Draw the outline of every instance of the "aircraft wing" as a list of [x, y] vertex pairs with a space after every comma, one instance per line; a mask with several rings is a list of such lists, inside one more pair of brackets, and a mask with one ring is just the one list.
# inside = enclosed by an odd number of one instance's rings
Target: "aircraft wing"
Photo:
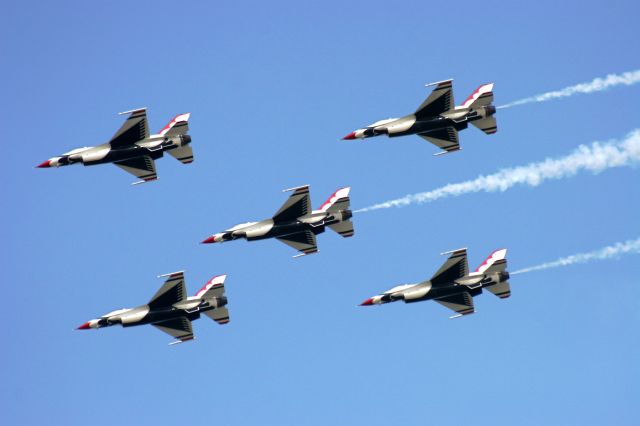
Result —
[[429, 96], [418, 108], [414, 113], [418, 119], [425, 117], [434, 117], [439, 115], [454, 108], [455, 106], [452, 88], [452, 80], [446, 80], [437, 83], [429, 84], [437, 86], [435, 88]]
[[229, 323], [229, 312], [226, 307], [222, 307], [218, 308], [204, 312], [206, 315], [221, 325]]
[[297, 233], [284, 237], [276, 238], [280, 241], [301, 252], [302, 253], [294, 257], [297, 257], [315, 253], [317, 252], [316, 237], [314, 233], [309, 230], [305, 230], [305, 231]]
[[312, 211], [308, 184], [297, 188], [293, 188], [293, 193], [276, 213], [273, 217], [274, 222], [279, 222], [293, 220], [306, 215]]
[[437, 285], [441, 283], [446, 284], [454, 282], [457, 279], [468, 275], [468, 268], [467, 253], [466, 249], [459, 249], [445, 254], [450, 254], [450, 256], [431, 279], [432, 285]]
[[422, 133], [417, 135], [442, 149], [443, 151], [434, 155], [438, 155], [459, 150], [460, 149], [459, 144], [458, 131], [454, 127], [450, 126], [445, 128]]
[[170, 307], [174, 304], [183, 300], [186, 298], [186, 288], [184, 278], [184, 273], [182, 271], [160, 276], [163, 277], [168, 277], [164, 284], [156, 293], [148, 303], [150, 308]]
[[136, 110], [128, 111], [120, 114], [130, 113], [130, 115], [120, 128], [111, 139], [108, 143], [113, 147], [120, 147], [132, 145], [141, 140], [146, 139], [149, 135], [149, 130], [147, 120], [146, 109], [138, 109]]
[[177, 341], [171, 344], [180, 343], [194, 339], [191, 321], [184, 316], [152, 324], [153, 326], [177, 339]]
[[440, 298], [434, 300], [444, 306], [456, 312], [458, 314], [451, 318], [474, 313], [474, 308], [473, 297], [467, 292], [462, 293]]
[[139, 178], [142, 180], [134, 183], [135, 184], [142, 183], [158, 179], [157, 178], [155, 162], [150, 156], [140, 156], [132, 159], [114, 162], [115, 165]]

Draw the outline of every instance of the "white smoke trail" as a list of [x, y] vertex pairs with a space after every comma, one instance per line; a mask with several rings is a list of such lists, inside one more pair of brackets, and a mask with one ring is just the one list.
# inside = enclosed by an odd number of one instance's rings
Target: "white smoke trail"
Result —
[[567, 156], [555, 159], [547, 159], [541, 162], [501, 170], [494, 174], [485, 176], [480, 176], [475, 179], [459, 183], [449, 184], [431, 191], [407, 195], [403, 197], [366, 207], [355, 211], [357, 213], [431, 202], [442, 198], [478, 192], [487, 192], [504, 191], [516, 185], [524, 185], [535, 187], [547, 180], [564, 178], [573, 176], [581, 171], [589, 171], [595, 174], [607, 169], [616, 167], [627, 166], [640, 162], [640, 129], [635, 129], [622, 140], [602, 143], [594, 142], [589, 145], [580, 145], [574, 152]]
[[563, 89], [545, 93], [515, 101], [498, 107], [498, 109], [502, 109], [525, 104], [537, 102], [543, 102], [555, 99], [567, 97], [580, 93], [590, 93], [602, 91], [614, 86], [623, 85], [632, 85], [640, 82], [640, 70], [636, 70], [619, 74], [610, 74], [603, 78], [597, 78], [590, 82], [567, 87]]
[[581, 253], [558, 259], [556, 261], [544, 263], [539, 265], [521, 269], [517, 271], [510, 273], [512, 275], [547, 269], [561, 267], [581, 263], [586, 263], [597, 260], [605, 260], [625, 254], [634, 253], [640, 253], [640, 238], [633, 240], [629, 240], [625, 242], [619, 242], [613, 245], [605, 247], [601, 249], [586, 253]]

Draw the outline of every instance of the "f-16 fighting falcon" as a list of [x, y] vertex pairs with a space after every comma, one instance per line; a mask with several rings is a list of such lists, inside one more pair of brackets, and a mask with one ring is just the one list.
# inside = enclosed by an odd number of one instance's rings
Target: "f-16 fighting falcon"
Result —
[[80, 163], [86, 166], [107, 163], [112, 163], [142, 180], [133, 184], [143, 183], [157, 179], [155, 164], [154, 160], [162, 157], [165, 151], [186, 165], [193, 161], [193, 153], [190, 145], [191, 137], [187, 133], [190, 113], [179, 114], [165, 126], [159, 133], [151, 135], [148, 128], [146, 108], [119, 113], [131, 114], [109, 142], [93, 147], [87, 147], [75, 149], [60, 156], [54, 157], [38, 165], [39, 168], [57, 167]]
[[316, 235], [324, 232], [326, 225], [343, 237], [351, 237], [354, 233], [353, 225], [350, 219], [353, 215], [350, 209], [349, 187], [337, 190], [318, 210], [312, 210], [309, 192], [309, 185], [288, 189], [282, 192], [293, 191], [293, 193], [272, 218], [257, 222], [250, 222], [237, 225], [223, 232], [214, 234], [201, 243], [218, 243], [243, 238], [249, 241], [276, 237], [275, 238], [299, 251], [298, 257], [318, 252], [316, 241]]
[[184, 273], [182, 271], [159, 276], [168, 277], [164, 284], [147, 304], [129, 309], [119, 309], [87, 322], [78, 327], [79, 330], [102, 328], [118, 324], [126, 327], [150, 324], [178, 339], [170, 344], [180, 343], [194, 339], [191, 322], [199, 318], [201, 312], [220, 324], [227, 324], [229, 320], [229, 313], [226, 307], [227, 303], [224, 285], [226, 275], [216, 276], [209, 281], [193, 296], [187, 297], [185, 288]]
[[497, 133], [497, 125], [495, 117], [496, 108], [492, 105], [493, 99], [493, 83], [482, 85], [468, 97], [462, 105], [455, 107], [452, 88], [452, 79], [426, 85], [436, 87], [430, 95], [418, 108], [414, 113], [400, 118], [391, 118], [376, 122], [364, 128], [356, 130], [343, 138], [343, 140], [362, 139], [385, 134], [391, 137], [410, 135], [417, 135], [444, 150], [437, 155], [460, 150], [458, 135], [459, 131], [467, 128], [469, 122], [487, 134]]
[[455, 318], [474, 313], [473, 297], [482, 293], [483, 288], [503, 299], [510, 296], [509, 274], [506, 270], [507, 264], [506, 255], [507, 249], [495, 250], [474, 272], [468, 273], [467, 254], [466, 249], [461, 249], [442, 254], [452, 254], [431, 279], [415, 284], [400, 285], [364, 301], [361, 306], [377, 305], [402, 300], [406, 303], [410, 303], [428, 300], [434, 300], [457, 313], [450, 318]]

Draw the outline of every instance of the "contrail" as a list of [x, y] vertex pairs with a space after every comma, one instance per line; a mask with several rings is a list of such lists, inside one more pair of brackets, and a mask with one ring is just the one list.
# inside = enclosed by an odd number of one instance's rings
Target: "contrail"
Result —
[[640, 238], [633, 240], [629, 240], [625, 242], [619, 242], [613, 245], [605, 247], [601, 249], [586, 253], [581, 253], [558, 259], [558, 260], [526, 268], [510, 273], [512, 275], [547, 269], [571, 265], [581, 263], [586, 263], [597, 260], [605, 260], [625, 254], [636, 253], [640, 253]]
[[597, 78], [587, 83], [582, 83], [559, 90], [545, 93], [515, 101], [496, 108], [502, 109], [525, 104], [541, 102], [567, 97], [580, 93], [590, 93], [602, 91], [614, 86], [623, 85], [632, 85], [640, 82], [640, 69], [619, 74], [610, 74], [603, 78]]
[[484, 176], [480, 176], [475, 179], [459, 183], [449, 184], [431, 191], [407, 195], [403, 197], [366, 207], [355, 211], [357, 213], [394, 207], [401, 207], [413, 204], [422, 204], [448, 197], [458, 196], [470, 193], [504, 191], [516, 185], [538, 186], [546, 180], [559, 179], [573, 176], [581, 171], [589, 171], [595, 174], [610, 168], [633, 165], [640, 162], [640, 129], [635, 129], [622, 140], [614, 140], [602, 143], [594, 142], [589, 145], [581, 145], [572, 153], [567, 156], [555, 159], [549, 158], [541, 162], [518, 167], [503, 169], [494, 174]]

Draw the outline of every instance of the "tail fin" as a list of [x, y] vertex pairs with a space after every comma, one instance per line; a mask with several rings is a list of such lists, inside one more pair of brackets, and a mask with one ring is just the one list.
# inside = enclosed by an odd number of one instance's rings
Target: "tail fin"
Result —
[[487, 274], [493, 274], [497, 273], [501, 276], [506, 275], [506, 277], [502, 278], [505, 281], [499, 281], [495, 284], [487, 286], [484, 288], [495, 295], [501, 298], [507, 298], [511, 296], [510, 285], [508, 280], [508, 274], [506, 273], [507, 263], [506, 257], [507, 249], [501, 249], [493, 252], [478, 268], [476, 272]]
[[224, 283], [227, 276], [225, 275], [220, 275], [214, 277], [207, 282], [194, 296], [204, 299], [215, 297], [221, 297], [225, 296], [225, 292]]
[[185, 135], [189, 131], [188, 122], [191, 113], [186, 113], [175, 116], [158, 134], [164, 136], [168, 136]]
[[322, 205], [318, 211], [329, 212], [344, 210], [348, 209], [350, 205], [350, 201], [349, 194], [351, 188], [349, 187], [339, 189], [332, 194]]
[[460, 107], [473, 109], [479, 107], [486, 106], [490, 105], [493, 101], [493, 82], [488, 84], [484, 84], [478, 87], [463, 103]]

